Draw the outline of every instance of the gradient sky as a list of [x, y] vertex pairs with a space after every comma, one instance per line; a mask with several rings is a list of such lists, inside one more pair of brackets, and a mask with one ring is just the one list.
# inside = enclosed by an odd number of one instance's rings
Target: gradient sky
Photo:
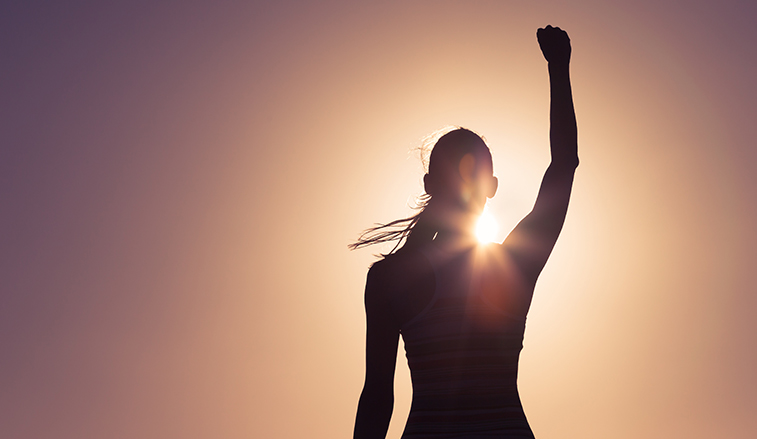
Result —
[[[551, 24], [567, 29], [573, 42], [572, 73], [581, 159], [565, 229], [537, 286], [521, 358], [520, 387], [525, 410], [538, 438], [753, 438], [757, 433], [757, 282], [752, 265], [757, 261], [757, 153], [755, 116], [757, 112], [757, 5], [746, 1], [415, 1], [395, 2], [66, 2], [3, 2], [0, 17], [0, 438], [349, 438], [363, 377], [364, 321], [362, 298], [366, 270], [381, 248], [349, 252], [346, 247], [365, 227], [407, 215], [412, 198], [421, 193], [421, 164], [412, 152], [424, 135], [447, 125], [464, 125], [487, 137], [502, 187], [489, 206], [500, 223], [500, 239], [529, 211], [548, 161], [548, 87], [546, 66], [535, 39], [536, 28]], [[389, 437], [398, 438], [409, 406], [410, 386], [406, 365], [397, 371], [396, 410]]]

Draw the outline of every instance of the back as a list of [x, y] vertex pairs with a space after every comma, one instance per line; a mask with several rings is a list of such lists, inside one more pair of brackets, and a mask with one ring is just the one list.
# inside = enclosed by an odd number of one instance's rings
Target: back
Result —
[[[517, 388], [517, 371], [530, 295], [514, 289], [503, 275], [504, 261], [492, 261], [502, 257], [500, 246], [486, 250], [479, 248], [453, 254], [442, 251], [432, 243], [419, 251], [430, 263], [435, 286], [432, 297], [423, 310], [400, 327], [413, 382], [413, 401], [403, 438], [507, 437], [534, 438], [522, 408]], [[500, 307], [507, 302], [508, 308]]]

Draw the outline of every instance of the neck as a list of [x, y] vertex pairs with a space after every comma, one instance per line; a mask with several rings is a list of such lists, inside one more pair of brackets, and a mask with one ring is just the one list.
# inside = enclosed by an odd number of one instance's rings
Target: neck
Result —
[[457, 229], [453, 230], [439, 230], [433, 242], [445, 250], [456, 251], [466, 250], [476, 245], [477, 241], [476, 236], [472, 233]]

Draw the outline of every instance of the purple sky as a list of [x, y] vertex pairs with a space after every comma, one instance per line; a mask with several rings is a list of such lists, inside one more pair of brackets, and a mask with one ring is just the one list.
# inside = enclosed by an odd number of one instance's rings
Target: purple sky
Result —
[[[449, 124], [470, 127], [488, 138], [502, 187], [490, 206], [504, 235], [529, 209], [548, 161], [548, 88], [546, 67], [535, 40], [535, 30], [550, 23], [568, 30], [573, 43], [572, 74], [579, 128], [580, 165], [565, 230], [538, 284], [527, 328], [519, 378], [523, 403], [537, 438], [753, 438], [757, 432], [757, 349], [757, 288], [752, 266], [757, 259], [757, 158], [756, 137], [757, 7], [751, 2], [664, 1], [628, 2], [415, 1], [362, 4], [354, 2], [120, 2], [5, 2], [0, 16], [0, 438], [349, 438], [363, 375], [363, 281], [376, 249], [348, 252], [345, 246], [369, 225], [407, 215], [408, 201], [420, 193], [421, 166], [412, 152], [424, 135]], [[409, 406], [410, 386], [406, 366], [399, 364], [391, 438], [398, 438]]]

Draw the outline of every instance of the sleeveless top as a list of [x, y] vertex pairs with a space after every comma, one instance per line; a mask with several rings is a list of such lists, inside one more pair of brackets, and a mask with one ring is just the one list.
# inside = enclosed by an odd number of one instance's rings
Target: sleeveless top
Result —
[[431, 246], [420, 251], [429, 261], [434, 273], [436, 286], [433, 297], [423, 311], [402, 326], [401, 330], [411, 375], [413, 391], [411, 408], [402, 439], [421, 438], [534, 438], [523, 410], [517, 388], [518, 361], [522, 345], [528, 304], [518, 312], [511, 314], [495, 306], [484, 294], [475, 269], [475, 251], [450, 256]]

